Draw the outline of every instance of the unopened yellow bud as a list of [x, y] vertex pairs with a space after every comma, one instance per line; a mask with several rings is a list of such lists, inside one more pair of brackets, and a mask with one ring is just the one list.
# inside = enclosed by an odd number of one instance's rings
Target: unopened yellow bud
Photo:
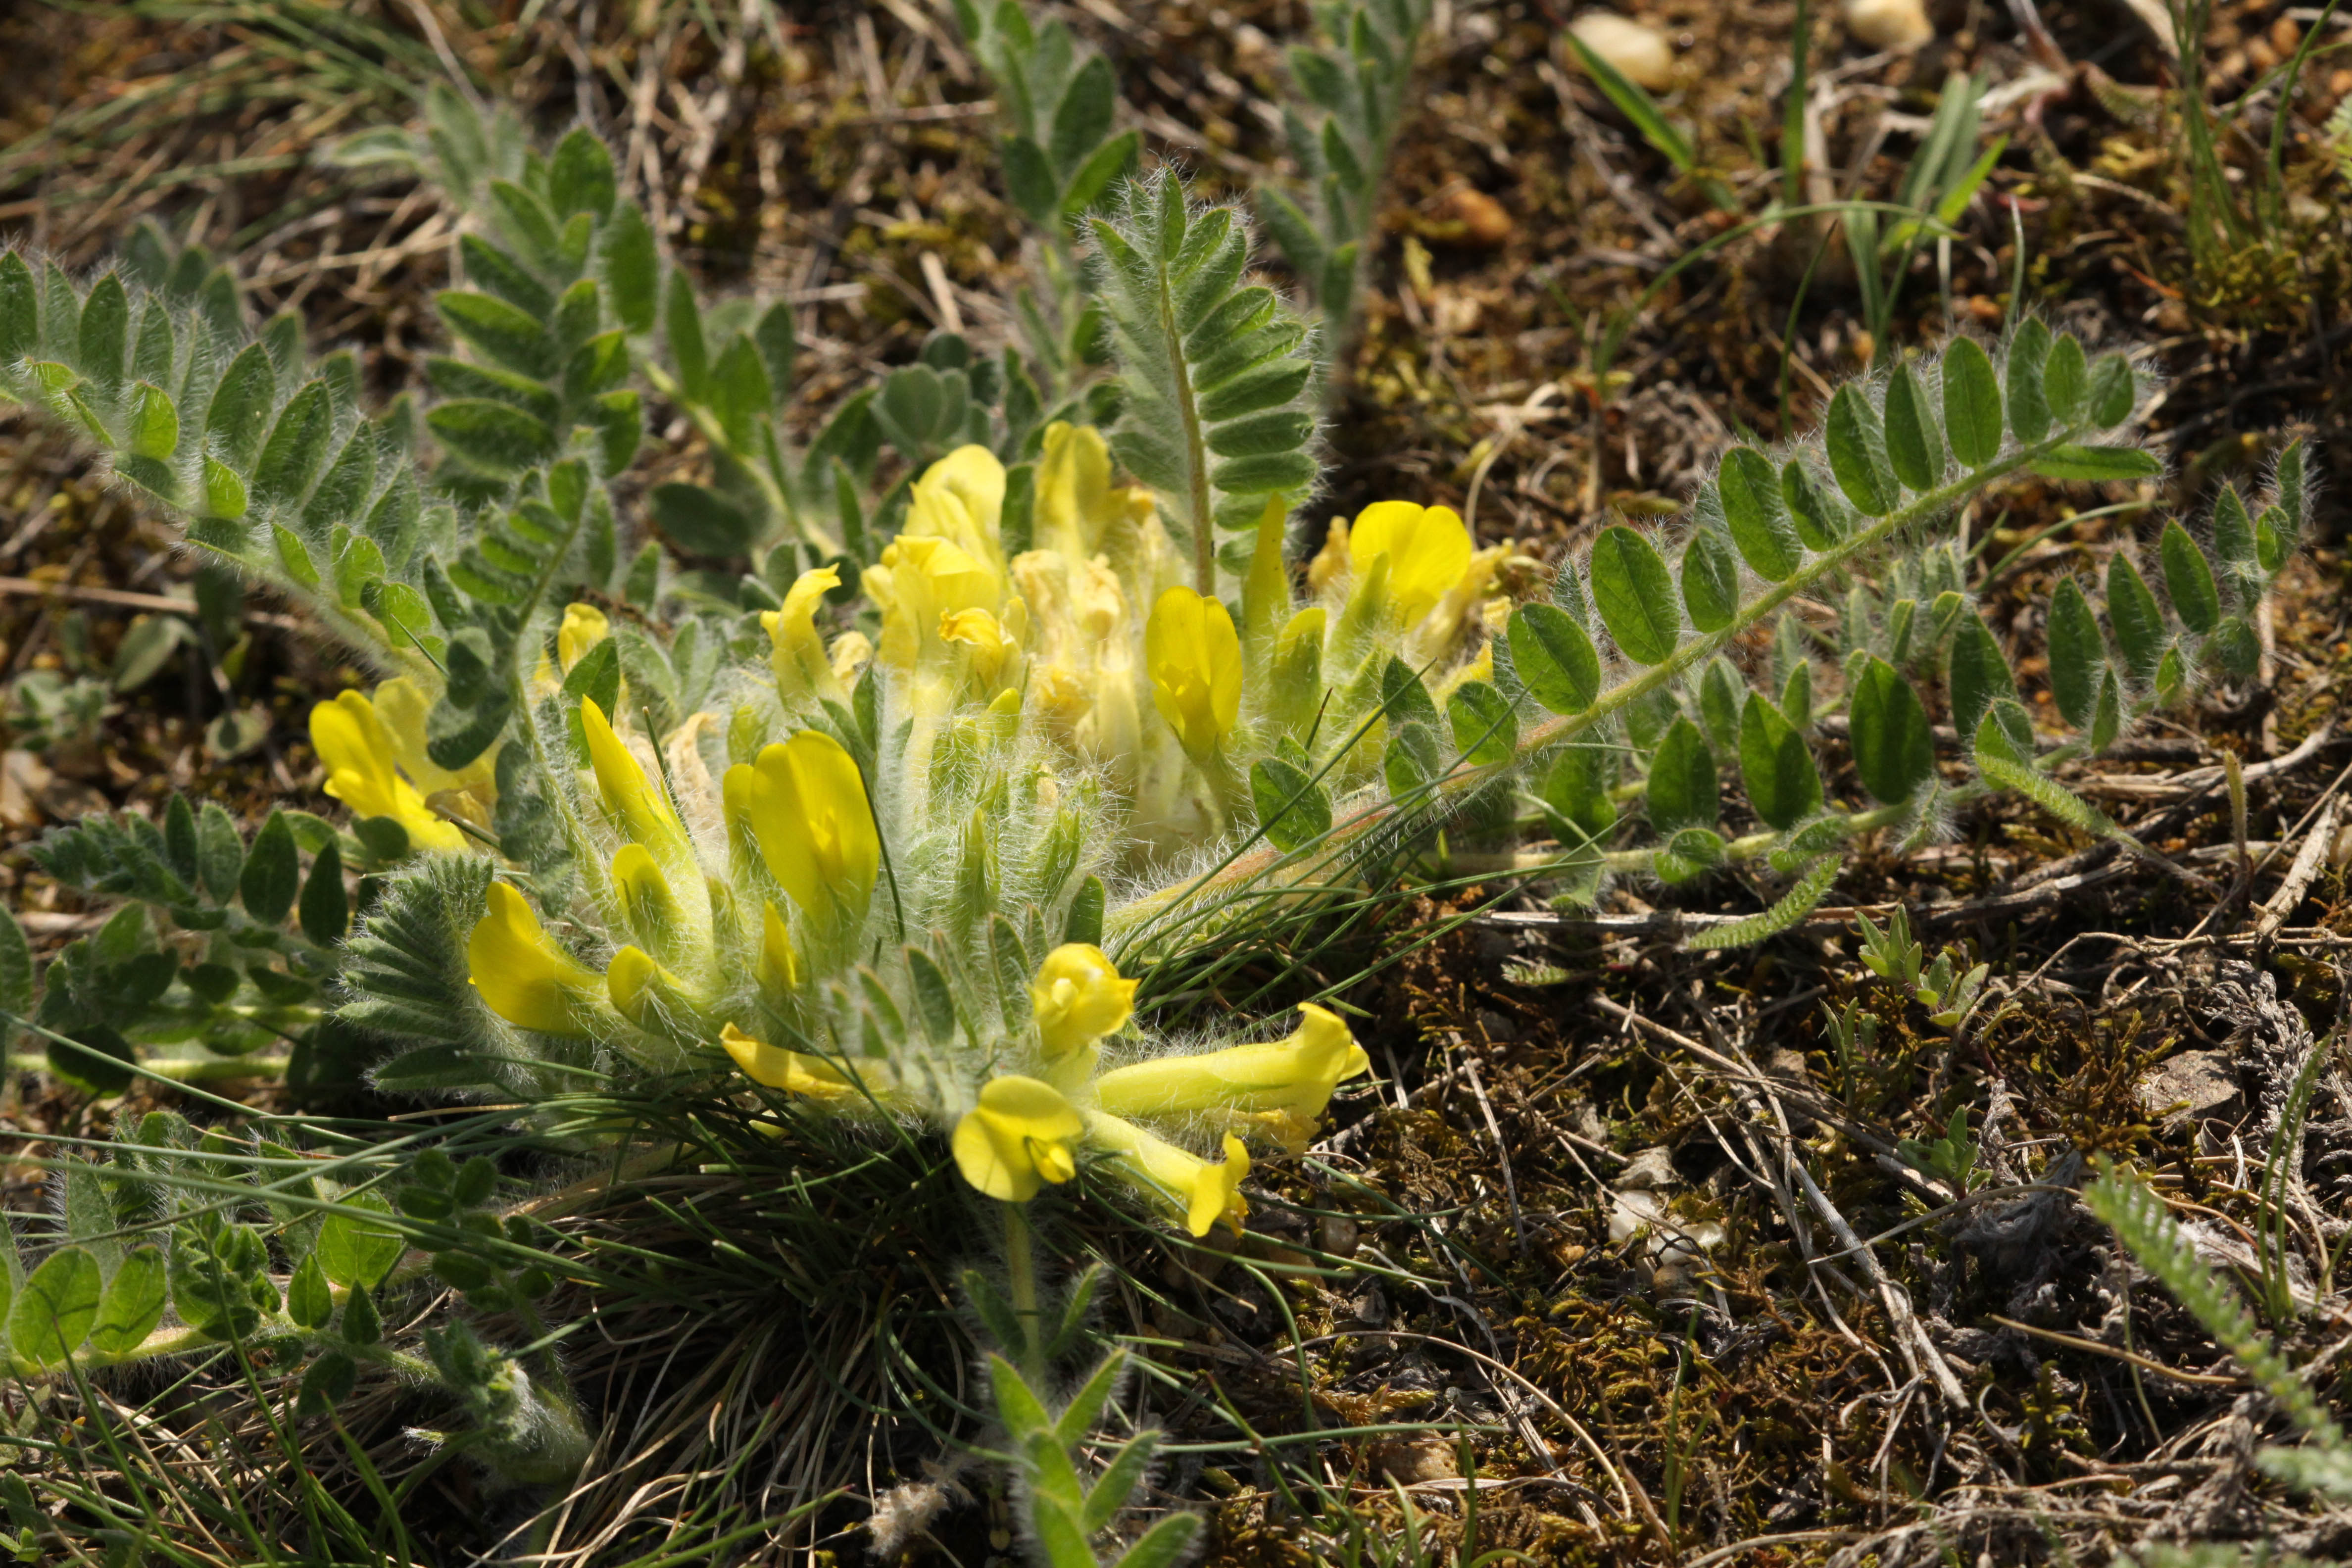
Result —
[[826, 594], [841, 584], [837, 568], [827, 565], [801, 574], [790, 588], [780, 609], [761, 614], [761, 623], [772, 640], [771, 662], [781, 695], [788, 706], [813, 697], [840, 697], [840, 687], [814, 620]]
[[610, 869], [614, 887], [627, 913], [629, 923], [642, 942], [657, 947], [678, 928], [680, 910], [668, 883], [650, 852], [637, 843], [624, 845], [614, 857]]
[[546, 931], [525, 898], [510, 885], [494, 880], [488, 889], [488, 910], [469, 933], [467, 951], [471, 983], [491, 1011], [516, 1026], [554, 1035], [583, 1036], [590, 1032], [585, 1021], [595, 995], [604, 989], [602, 979], [575, 962]]
[[1238, 1234], [1248, 1206], [1238, 1187], [1250, 1170], [1250, 1158], [1243, 1142], [1228, 1133], [1223, 1140], [1224, 1161], [1214, 1164], [1119, 1117], [1095, 1110], [1085, 1117], [1089, 1141], [1110, 1152], [1120, 1173], [1175, 1210], [1191, 1236], [1202, 1237], [1222, 1218]]
[[761, 943], [757, 981], [772, 1004], [780, 1005], [799, 988], [803, 981], [798, 955], [793, 945], [782, 911], [772, 900], [764, 903]]
[[1397, 616], [1407, 626], [1418, 622], [1462, 577], [1474, 553], [1469, 533], [1458, 513], [1446, 507], [1427, 508], [1402, 500], [1373, 503], [1358, 515], [1347, 539], [1352, 570], [1360, 581], [1369, 571], [1375, 556], [1389, 557], [1389, 594]]
[[1243, 674], [1240, 640], [1223, 604], [1181, 585], [1169, 588], [1158, 599], [1146, 629], [1146, 661], [1157, 710], [1175, 731], [1187, 754], [1205, 763], [1230, 737], [1237, 721]]
[[1120, 1030], [1131, 1016], [1138, 981], [1121, 978], [1112, 962], [1095, 945], [1068, 942], [1052, 951], [1040, 967], [1032, 988], [1033, 1009], [1039, 1027], [1042, 1049], [1048, 1058], [1057, 1058]]
[[1303, 1148], [1337, 1084], [1369, 1070], [1369, 1059], [1342, 1019], [1329, 1010], [1311, 1004], [1301, 1006], [1301, 1026], [1283, 1041], [1241, 1046], [1196, 1055], [1167, 1057], [1115, 1068], [1095, 1080], [1096, 1107], [1111, 1115], [1157, 1117], [1223, 1112], [1248, 1118], [1270, 1128], [1294, 1153]]
[[1067, 1182], [1076, 1170], [1072, 1142], [1086, 1131], [1086, 1122], [1067, 1100], [1049, 1083], [1029, 1077], [1003, 1076], [991, 1079], [981, 1090], [976, 1107], [959, 1121], [951, 1138], [951, 1151], [966, 1181], [989, 1197], [1025, 1203], [1048, 1184]]
[[818, 731], [803, 731], [786, 742], [767, 746], [754, 765], [747, 812], [764, 862], [792, 900], [813, 920], [862, 919], [879, 868], [879, 840], [862, 777], [855, 760], [837, 742]]
[[610, 620], [601, 610], [588, 604], [575, 602], [566, 605], [557, 635], [558, 659], [563, 673], [569, 675], [581, 658], [610, 635]]
[[310, 742], [329, 772], [324, 792], [345, 804], [358, 818], [390, 817], [401, 825], [414, 847], [453, 853], [466, 847], [462, 831], [430, 810], [417, 788], [400, 773], [393, 739], [366, 695], [347, 690], [333, 700], [316, 704], [310, 716]]
[[673, 868], [691, 862], [692, 849], [682, 825], [665, 791], [652, 780], [593, 699], [582, 699], [581, 719], [603, 805], [628, 838], [653, 850], [664, 863]]

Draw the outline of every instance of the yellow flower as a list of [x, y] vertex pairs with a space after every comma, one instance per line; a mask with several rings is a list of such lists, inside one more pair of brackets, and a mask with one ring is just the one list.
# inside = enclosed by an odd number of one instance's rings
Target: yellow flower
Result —
[[839, 1100], [863, 1097], [863, 1091], [870, 1091], [879, 1098], [890, 1092], [894, 1082], [887, 1064], [860, 1062], [854, 1066], [855, 1077], [824, 1058], [767, 1045], [728, 1023], [721, 1031], [720, 1045], [746, 1076], [763, 1086], [822, 1100]]
[[982, 609], [993, 614], [1003, 604], [1003, 578], [961, 545], [942, 537], [901, 535], [884, 550], [880, 564], [863, 574], [863, 589], [882, 614], [882, 630], [877, 657], [886, 664], [903, 671], [940, 665], [947, 651], [938, 634], [941, 618], [965, 609]]
[[582, 698], [581, 715], [593, 768], [604, 809], [615, 818], [628, 837], [650, 849], [673, 871], [693, 864], [692, 847], [665, 790], [651, 781], [625, 742], [621, 740], [593, 699]]
[[374, 710], [390, 738], [396, 764], [430, 803], [444, 796], [443, 803], [486, 825], [488, 806], [496, 802], [495, 770], [500, 745], [495, 743], [461, 770], [446, 770], [432, 763], [426, 749], [427, 723], [432, 700], [411, 679], [401, 677], [382, 682], [371, 696]]
[[1045, 1183], [1066, 1183], [1076, 1171], [1071, 1142], [1086, 1131], [1086, 1121], [1064, 1096], [1051, 1085], [1031, 1077], [1003, 1076], [991, 1079], [980, 1091], [977, 1106], [960, 1120], [951, 1136], [951, 1149], [964, 1179], [986, 1195], [1011, 1202], [1027, 1202]]
[[1032, 988], [1033, 1007], [1045, 1055], [1058, 1058], [1122, 1028], [1131, 1016], [1133, 996], [1139, 982], [1121, 978], [1111, 961], [1095, 945], [1068, 942], [1052, 951], [1040, 967]]
[[648, 945], [659, 947], [677, 931], [680, 916], [679, 905], [654, 857], [643, 846], [633, 843], [623, 846], [612, 859], [610, 870], [614, 885], [626, 911], [631, 928]]
[[1238, 1187], [1251, 1168], [1247, 1150], [1239, 1139], [1226, 1133], [1223, 1142], [1224, 1162], [1213, 1164], [1118, 1117], [1092, 1110], [1085, 1119], [1089, 1140], [1112, 1154], [1120, 1173], [1170, 1204], [1183, 1218], [1184, 1226], [1192, 1237], [1203, 1237], [1221, 1217], [1227, 1220], [1238, 1235], [1248, 1206]]
[[786, 742], [766, 746], [753, 768], [745, 806], [765, 865], [788, 895], [812, 919], [829, 920], [838, 912], [853, 922], [864, 915], [879, 867], [879, 840], [863, 781], [855, 760], [837, 742], [818, 731], [803, 731]]
[[839, 699], [843, 692], [814, 620], [826, 593], [840, 586], [838, 569], [827, 565], [801, 574], [787, 593], [781, 609], [761, 614], [761, 625], [772, 640], [771, 661], [780, 693], [789, 704], [814, 696]]
[[324, 792], [346, 805], [357, 818], [389, 817], [398, 822], [416, 848], [449, 852], [463, 849], [466, 840], [459, 828], [431, 812], [415, 786], [401, 775], [396, 764], [393, 740], [367, 696], [353, 689], [312, 708], [310, 720], [311, 744], [329, 772]]
[[911, 488], [908, 510], [901, 536], [933, 536], [951, 541], [1002, 578], [1001, 518], [1008, 478], [1000, 460], [987, 447], [970, 443], [952, 451], [931, 465]]
[[1146, 629], [1146, 661], [1157, 710], [1175, 731], [1185, 751], [1198, 762], [1206, 762], [1231, 734], [1237, 720], [1242, 681], [1240, 641], [1228, 612], [1221, 603], [1181, 585], [1169, 588], [1158, 599]]
[[1301, 1006], [1301, 1026], [1283, 1041], [1235, 1047], [1197, 1055], [1166, 1057], [1118, 1068], [1098, 1077], [1093, 1088], [1097, 1108], [1115, 1116], [1162, 1117], [1222, 1111], [1264, 1123], [1294, 1153], [1304, 1147], [1337, 1084], [1369, 1070], [1370, 1061], [1343, 1020], [1327, 1009], [1311, 1004]]
[[666, 1023], [685, 1030], [688, 1039], [699, 1037], [703, 1021], [703, 1008], [683, 982], [642, 948], [627, 944], [614, 953], [605, 974], [606, 994], [614, 1009], [642, 1028], [663, 1033]]
[[1359, 514], [1347, 537], [1351, 568], [1359, 581], [1368, 574], [1376, 556], [1389, 556], [1388, 592], [1398, 616], [1407, 626], [1417, 623], [1460, 580], [1472, 563], [1473, 544], [1461, 517], [1449, 507], [1424, 508], [1406, 501], [1375, 502]]
[[583, 1012], [605, 987], [603, 978], [579, 965], [546, 931], [525, 898], [511, 885], [493, 880], [488, 890], [488, 910], [470, 931], [467, 950], [471, 982], [489, 1009], [512, 1025], [549, 1034], [580, 1036], [589, 1033]]
[[557, 635], [558, 659], [563, 673], [569, 675], [581, 658], [610, 635], [610, 624], [606, 616], [593, 605], [576, 602], [567, 605]]

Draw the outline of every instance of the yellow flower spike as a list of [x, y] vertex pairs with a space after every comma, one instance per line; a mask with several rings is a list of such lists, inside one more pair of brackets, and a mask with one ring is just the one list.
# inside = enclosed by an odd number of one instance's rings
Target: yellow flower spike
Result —
[[314, 706], [309, 718], [311, 744], [329, 772], [324, 792], [349, 806], [357, 818], [392, 817], [404, 829], [413, 847], [422, 849], [454, 853], [465, 847], [465, 836], [456, 826], [431, 812], [418, 790], [398, 771], [392, 738], [367, 696], [354, 690]]
[[1030, 993], [1045, 1056], [1056, 1058], [1121, 1029], [1132, 1016], [1133, 998], [1139, 982], [1122, 978], [1110, 960], [1097, 946], [1067, 942], [1050, 952], [1039, 968]]
[[800, 574], [789, 590], [780, 609], [761, 614], [761, 625], [772, 639], [771, 662], [781, 695], [788, 705], [814, 697], [838, 699], [844, 694], [814, 619], [826, 594], [841, 584], [837, 568], [828, 565]]
[[673, 868], [692, 861], [692, 849], [684, 829], [663, 788], [650, 779], [626, 743], [620, 739], [593, 699], [582, 698], [581, 713], [592, 765], [605, 809], [615, 817], [629, 838], [651, 849]]
[[564, 674], [568, 675], [583, 657], [611, 634], [609, 618], [593, 605], [575, 602], [566, 605], [557, 634], [558, 660]]
[[1094, 1110], [1086, 1115], [1088, 1141], [1110, 1152], [1119, 1172], [1163, 1200], [1181, 1215], [1186, 1230], [1194, 1237], [1204, 1236], [1221, 1219], [1225, 1219], [1238, 1235], [1249, 1206], [1238, 1188], [1251, 1168], [1248, 1152], [1240, 1140], [1228, 1133], [1223, 1140], [1224, 1162], [1214, 1164], [1121, 1118]]
[[493, 745], [461, 770], [446, 770], [431, 762], [427, 749], [427, 721], [433, 700], [412, 679], [400, 676], [379, 684], [370, 699], [391, 740], [395, 763], [430, 802], [436, 795], [459, 795], [471, 797], [470, 802], [458, 802], [460, 808], [479, 807], [479, 820], [488, 823], [488, 807], [497, 800], [495, 774], [499, 745]]
[[722, 1029], [719, 1044], [746, 1077], [761, 1085], [816, 1099], [838, 1101], [862, 1098], [867, 1090], [879, 1099], [890, 1093], [894, 1083], [885, 1063], [859, 1063], [855, 1068], [855, 1078], [824, 1058], [764, 1044], [729, 1023]]
[[1047, 1184], [1066, 1183], [1076, 1170], [1071, 1142], [1087, 1131], [1087, 1122], [1063, 1095], [1050, 1084], [1026, 1076], [1000, 1076], [982, 1087], [975, 1109], [961, 1117], [951, 1136], [951, 1150], [964, 1179], [986, 1195], [1006, 1201], [1027, 1202]]
[[1221, 603], [1180, 584], [1160, 594], [1146, 628], [1146, 661], [1157, 710], [1174, 731], [1187, 754], [1204, 763], [1232, 734], [1237, 720], [1243, 672], [1240, 642], [1229, 614]]
[[1469, 533], [1458, 513], [1446, 507], [1425, 508], [1407, 501], [1384, 501], [1372, 504], [1359, 514], [1347, 538], [1351, 567], [1358, 578], [1366, 574], [1374, 557], [1386, 553], [1390, 560], [1389, 586], [1392, 605], [1405, 626], [1416, 624], [1462, 578], [1475, 553]]
[[606, 988], [603, 978], [581, 966], [546, 931], [523, 895], [509, 884], [493, 880], [488, 890], [488, 910], [469, 932], [467, 953], [471, 983], [490, 1010], [510, 1024], [544, 1033], [577, 1037], [588, 1034], [583, 1010], [593, 1006], [592, 999]]
[[1102, 1074], [1094, 1083], [1096, 1107], [1108, 1114], [1128, 1117], [1160, 1117], [1223, 1112], [1265, 1124], [1294, 1153], [1303, 1149], [1337, 1084], [1369, 1070], [1369, 1059], [1344, 1021], [1328, 1009], [1310, 1004], [1302, 1006], [1300, 1026], [1284, 1040], [1138, 1062]]
[[798, 954], [793, 946], [782, 913], [772, 900], [764, 903], [761, 944], [756, 977], [761, 989], [772, 1003], [780, 1005], [800, 988], [803, 980]]
[[864, 915], [879, 869], [879, 841], [863, 780], [854, 758], [835, 740], [818, 731], [803, 731], [788, 742], [765, 747], [754, 767], [749, 793], [749, 815], [763, 861], [788, 895], [812, 920], [833, 920], [837, 910], [853, 922]]

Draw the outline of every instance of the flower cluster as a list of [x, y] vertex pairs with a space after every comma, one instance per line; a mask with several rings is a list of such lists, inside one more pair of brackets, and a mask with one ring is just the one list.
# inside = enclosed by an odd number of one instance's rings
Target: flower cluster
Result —
[[[1107, 444], [1094, 428], [1055, 424], [1035, 465], [1026, 550], [1006, 548], [1006, 469], [979, 446], [954, 450], [913, 481], [903, 527], [858, 584], [867, 608], [857, 627], [837, 622], [838, 566], [805, 572], [761, 618], [767, 666], [738, 676], [726, 706], [656, 737], [561, 683], [609, 629], [591, 606], [567, 609], [531, 699], [547, 752], [579, 764], [563, 812], [577, 888], [494, 879], [465, 949], [483, 1026], [586, 1042], [653, 1068], [689, 1067], [720, 1053], [751, 1081], [844, 1115], [906, 1118], [938, 1127], [973, 1188], [1017, 1203], [1092, 1167], [1144, 1193], [1195, 1234], [1242, 1215], [1250, 1147], [1302, 1150], [1337, 1085], [1369, 1067], [1343, 1020], [1309, 1004], [1286, 1038], [1173, 1055], [1134, 1026], [1135, 981], [1101, 947], [1107, 883], [1150, 891], [1181, 863], [1251, 832], [1250, 767], [1277, 753], [1322, 769], [1344, 791], [1376, 775], [1389, 667], [1423, 670], [1434, 697], [1486, 670], [1509, 552], [1476, 549], [1454, 511], [1383, 502], [1333, 528], [1307, 574], [1312, 602], [1294, 604], [1280, 506], [1268, 506], [1234, 600], [1190, 584], [1149, 491], [1115, 486]], [[416, 848], [453, 853], [468, 846], [452, 820], [481, 808], [488, 778], [442, 776], [422, 755], [422, 701], [390, 681], [373, 699], [348, 692], [312, 720], [333, 792], [359, 813], [400, 820]]]

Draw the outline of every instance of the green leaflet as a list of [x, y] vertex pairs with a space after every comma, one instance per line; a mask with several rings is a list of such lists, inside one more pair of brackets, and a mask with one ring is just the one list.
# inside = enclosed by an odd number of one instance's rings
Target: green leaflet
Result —
[[1971, 613], [1962, 617], [1955, 631], [1948, 657], [1948, 689], [1955, 728], [1961, 736], [1972, 736], [1992, 703], [2017, 696], [2014, 677], [1997, 639], [1979, 614]]
[[2105, 583], [2107, 616], [2126, 668], [2136, 680], [2151, 681], [2166, 646], [2166, 629], [2162, 611], [2151, 589], [2129, 556], [2120, 551], [2110, 559]]
[[2185, 528], [2177, 520], [2168, 522], [2160, 540], [2159, 553], [2167, 587], [2175, 614], [2189, 631], [2201, 636], [2210, 634], [2219, 623], [2221, 613], [2219, 592], [2210, 566]]
[[1582, 626], [1567, 613], [1550, 605], [1537, 603], [1517, 606], [1508, 621], [1507, 637], [1514, 666], [1528, 692], [1552, 713], [1573, 714], [1589, 708], [1600, 689], [1601, 671], [1598, 655]]
[[81, 1345], [100, 1314], [103, 1284], [98, 1259], [85, 1247], [68, 1245], [52, 1253], [24, 1282], [7, 1312], [8, 1349], [16, 1359], [38, 1368], [61, 1365]]
[[1905, 803], [1935, 776], [1932, 732], [1925, 710], [1907, 681], [1886, 661], [1871, 655], [1850, 695], [1850, 730], [1856, 773], [1873, 797], [1888, 805]]
[[1738, 742], [1742, 778], [1751, 806], [1759, 818], [1773, 828], [1786, 831], [1822, 808], [1823, 795], [1818, 769], [1802, 735], [1774, 705], [1750, 691], [1739, 714]]
[[2052, 418], [2043, 386], [2043, 369], [2051, 341], [2047, 329], [2037, 318], [2028, 317], [2021, 322], [2011, 339], [2004, 367], [2008, 422], [2020, 441], [2031, 444], [2041, 441], [2051, 430]]
[[1740, 605], [1738, 563], [1730, 543], [1713, 529], [1702, 526], [1692, 532], [1686, 543], [1681, 568], [1682, 597], [1694, 626], [1702, 633], [1713, 633], [1729, 625]]
[[1623, 654], [1637, 664], [1656, 665], [1670, 658], [1680, 639], [1680, 619], [1674, 583], [1664, 563], [1647, 539], [1630, 527], [1617, 523], [1603, 529], [1594, 542], [1588, 565], [1592, 595], [1603, 623]]
[[1668, 840], [1687, 828], [1712, 828], [1721, 816], [1715, 759], [1698, 728], [1686, 719], [1676, 719], [1653, 758], [1644, 794], [1653, 830]]
[[1897, 364], [1888, 381], [1885, 411], [1885, 438], [1888, 461], [1900, 483], [1915, 491], [1927, 491], [1941, 481], [1945, 465], [1945, 450], [1942, 434], [1922, 383], [1911, 364]]
[[1728, 531], [1741, 557], [1759, 576], [1772, 583], [1785, 581], [1801, 564], [1804, 551], [1783, 494], [1780, 476], [1762, 454], [1748, 447], [1735, 447], [1724, 457], [1717, 482]]
[[1956, 458], [1964, 465], [1974, 468], [1991, 462], [2000, 451], [2004, 422], [1999, 383], [1990, 360], [1980, 346], [1968, 339], [1956, 340], [1944, 353], [1942, 396], [1946, 426]]
[[2078, 584], [2071, 577], [2061, 582], [2052, 600], [2048, 635], [2050, 676], [2053, 696], [2065, 721], [2078, 729], [2087, 725], [2091, 718], [2101, 675], [2105, 668], [2105, 649], [2095, 616]]
[[1832, 395], [1825, 433], [1831, 470], [1846, 499], [1864, 516], [1880, 517], [1895, 509], [1900, 496], [1888, 458], [1882, 419], [1859, 386], [1847, 382]]

